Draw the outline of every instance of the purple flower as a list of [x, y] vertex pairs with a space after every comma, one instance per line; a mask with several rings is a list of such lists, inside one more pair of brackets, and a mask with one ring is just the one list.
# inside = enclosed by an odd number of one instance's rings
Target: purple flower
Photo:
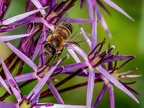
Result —
[[[24, 26], [28, 26], [24, 33], [12, 35], [4, 36], [0, 36], [0, 42], [4, 42], [13, 52], [9, 58], [4, 62], [0, 56], [0, 61], [2, 69], [0, 79], [0, 86], [2, 86], [7, 90], [0, 98], [0, 107], [3, 108], [32, 107], [39, 108], [43, 106], [47, 107], [56, 108], [62, 107], [65, 108], [96, 108], [98, 104], [102, 98], [107, 88], [108, 88], [110, 100], [110, 107], [114, 108], [114, 85], [125, 93], [133, 99], [138, 103], [138, 101], [132, 93], [141, 94], [128, 85], [132, 84], [136, 82], [125, 82], [121, 81], [121, 78], [133, 78], [142, 76], [140, 75], [130, 75], [128, 74], [136, 69], [133, 69], [126, 72], [119, 73], [119, 70], [128, 62], [134, 58], [134, 56], [119, 55], [116, 53], [112, 53], [114, 46], [109, 47], [108, 49], [103, 51], [103, 46], [106, 42], [105, 38], [101, 43], [97, 42], [97, 23], [101, 23], [110, 38], [112, 38], [111, 34], [98, 6], [99, 5], [106, 13], [110, 14], [109, 10], [103, 5], [107, 4], [123, 14], [130, 19], [133, 20], [129, 15], [113, 2], [110, 0], [102, 0], [104, 1], [96, 0], [80, 0], [80, 8], [82, 9], [83, 5], [86, 4], [88, 11], [89, 19], [81, 18], [72, 18], [64, 17], [68, 10], [75, 7], [76, 0], [65, 0], [58, 2], [55, 0], [27, 0], [26, 7], [26, 12], [9, 18], [4, 17], [9, 5], [11, 1], [7, 0], [2, 0], [0, 3], [0, 33], [4, 32], [8, 32], [15, 29]], [[76, 62], [77, 63], [73, 63], [61, 64], [64, 60], [66, 61], [69, 55], [63, 58], [59, 57], [59, 61], [55, 59], [54, 63], [51, 63], [54, 57], [54, 56], [48, 57], [44, 55], [44, 46], [43, 44], [46, 39], [49, 32], [53, 32], [58, 24], [63, 22], [74, 23], [87, 23], [91, 24], [92, 28], [91, 33], [86, 33], [81, 25], [79, 34], [87, 43], [90, 51], [87, 54], [81, 47], [76, 44], [80, 43], [73, 44], [69, 44], [65, 45], [65, 48]], [[64, 102], [65, 100], [61, 97], [60, 93], [68, 91], [83, 86], [87, 86], [86, 101], [86, 105], [68, 105]], [[85, 77], [88, 81], [81, 83], [60, 89], [58, 88], [73, 78], [77, 78], [74, 76]], [[25, 87], [25, 85], [29, 84], [37, 79], [37, 83], [29, 93], [27, 96], [22, 93], [20, 89]], [[94, 84], [99, 82], [103, 82], [103, 86], [94, 103], [92, 103], [92, 99], [94, 99]], [[49, 96], [54, 96], [58, 103], [47, 102], [43, 103], [39, 103], [39, 100]], [[4, 100], [12, 94], [13, 94], [17, 101], [18, 102], [5, 102]], [[60, 81], [53, 77], [60, 74], [65, 74], [69, 75], [69, 76]], [[16, 47], [9, 42], [9, 41], [20, 38], [20, 44]], [[25, 63], [33, 70], [31, 71], [27, 70], [26, 74], [22, 72], [25, 68]], [[49, 88], [44, 91], [41, 90], [45, 84]], [[122, 65], [118, 66], [116, 64], [120, 61], [125, 61]], [[81, 56], [84, 59], [80, 59], [77, 54]], [[23, 82], [23, 83], [18, 86], [19, 82]], [[54, 80], [57, 84], [52, 84]], [[14, 71], [17, 66], [18, 70]]]

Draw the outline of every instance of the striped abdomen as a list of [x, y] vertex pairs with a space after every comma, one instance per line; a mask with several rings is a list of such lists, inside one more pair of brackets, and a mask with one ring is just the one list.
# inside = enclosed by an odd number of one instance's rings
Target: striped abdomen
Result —
[[62, 24], [57, 26], [54, 32], [55, 33], [60, 34], [60, 36], [64, 38], [65, 39], [66, 39], [71, 36], [72, 32], [72, 28], [73, 29], [71, 24], [69, 23], [62, 23]]

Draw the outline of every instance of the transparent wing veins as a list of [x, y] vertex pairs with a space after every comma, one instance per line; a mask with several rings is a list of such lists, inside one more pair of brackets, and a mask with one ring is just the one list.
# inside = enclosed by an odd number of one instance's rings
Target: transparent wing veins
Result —
[[[78, 43], [76, 44], [83, 42], [87, 40], [87, 38], [85, 38], [84, 34], [82, 32], [78, 32], [68, 38], [66, 41], [66, 43]], [[88, 38], [89, 40], [91, 36], [91, 34], [85, 32], [85, 34]]]

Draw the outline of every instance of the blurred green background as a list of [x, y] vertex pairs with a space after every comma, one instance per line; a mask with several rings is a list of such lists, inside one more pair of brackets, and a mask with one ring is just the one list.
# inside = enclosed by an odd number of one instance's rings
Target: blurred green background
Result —
[[[98, 42], [100, 42], [106, 37], [107, 39], [106, 48], [108, 44], [115, 45], [116, 48], [114, 50], [115, 52], [119, 51], [121, 53], [119, 54], [128, 55], [132, 55], [136, 56], [136, 58], [126, 65], [119, 71], [124, 71], [138, 67], [137, 68], [139, 69], [132, 74], [140, 74], [144, 75], [144, 65], [144, 50], [143, 46], [144, 40], [144, 0], [113, 0], [113, 3], [114, 2], [129, 14], [135, 21], [132, 21], [124, 16], [120, 13], [112, 8], [106, 4], [105, 5], [109, 10], [111, 12], [111, 16], [107, 15], [102, 9], [103, 14], [111, 32], [113, 38], [111, 41], [108, 37], [106, 33], [103, 29], [99, 23], [98, 26]], [[137, 81], [132, 87], [136, 90], [142, 93], [140, 96], [136, 96], [140, 102], [139, 104], [138, 104], [132, 100], [132, 99], [115, 87], [114, 89], [115, 95], [115, 104], [116, 108], [144, 108], [144, 77], [139, 77], [141, 78], [132, 79]], [[85, 99], [86, 87], [83, 87], [78, 89], [66, 92], [61, 94], [67, 104], [85, 104]], [[13, 0], [12, 4], [8, 13], [6, 17], [11, 17], [13, 16], [24, 12], [24, 8], [25, 1]], [[70, 10], [69, 9], [68, 13], [70, 17], [79, 18], [88, 18], [88, 16], [86, 13], [87, 9], [85, 4], [81, 11], [79, 8], [79, 0], [76, 5]], [[109, 108], [109, 100], [108, 91], [107, 91], [98, 106], [98, 108]], [[0, 56], [1, 56], [5, 59], [7, 55], [6, 55], [4, 51], [5, 51], [9, 56], [10, 52], [8, 49], [7, 51], [5, 47], [1, 46], [5, 44], [1, 43], [0, 44]], [[101, 89], [102, 84], [96, 84], [95, 87], [95, 91], [94, 96], [95, 98]], [[85, 79], [77, 77], [69, 83], [66, 85], [72, 85], [84, 79], [85, 81]], [[91, 32], [91, 28], [89, 24], [81, 24], [86, 32]], [[23, 33], [23, 28], [19, 28], [14, 31], [10, 32], [10, 34], [14, 34]], [[79, 30], [79, 25], [77, 24], [73, 24], [74, 28], [74, 32], [80, 31]], [[81, 48], [85, 48], [85, 44], [81, 44]], [[24, 89], [23, 89], [22, 90], [23, 92], [30, 93]], [[48, 101], [52, 100], [55, 101], [52, 96]], [[62, 56], [66, 54], [68, 52], [64, 51]], [[11, 41], [14, 42], [18, 43], [18, 41]], [[71, 59], [68, 60], [72, 60], [71, 62], [75, 62]], [[60, 81], [61, 77], [59, 77]], [[66, 97], [71, 97], [69, 98]]]

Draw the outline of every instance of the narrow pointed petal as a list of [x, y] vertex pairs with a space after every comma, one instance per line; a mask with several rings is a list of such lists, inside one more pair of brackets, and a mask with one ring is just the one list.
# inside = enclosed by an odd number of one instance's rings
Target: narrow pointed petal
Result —
[[80, 10], [82, 8], [85, 2], [85, 0], [81, 0], [80, 5]]
[[83, 57], [84, 60], [87, 60], [87, 55], [82, 49], [75, 45], [70, 45], [72, 46], [74, 51], [78, 53], [81, 57]]
[[34, 108], [88, 108], [86, 106], [78, 105], [72, 105], [60, 104], [55, 104], [52, 106], [37, 106]]
[[64, 104], [64, 102], [60, 95], [55, 87], [52, 83], [52, 82], [48, 80], [47, 83], [47, 84], [49, 88], [53, 94], [55, 98], [56, 98], [59, 103], [60, 104]]
[[135, 94], [140, 95], [142, 94], [140, 93], [127, 85], [128, 84], [122, 83], [125, 87]]
[[64, 22], [75, 23], [92, 23], [92, 20], [88, 19], [78, 18], [64, 18], [60, 21]]
[[91, 19], [93, 19], [93, 9], [92, 0], [86, 0], [87, 7], [90, 20]]
[[68, 51], [78, 64], [80, 61], [80, 60], [77, 56], [75, 52], [73, 51], [74, 50], [68, 47], [66, 47]]
[[18, 15], [4, 20], [2, 21], [2, 25], [8, 25], [12, 23], [16, 22], [23, 19], [27, 17], [40, 11], [41, 10], [45, 9], [46, 8], [48, 7], [45, 7], [45, 8], [38, 9], [28, 12], [21, 14]]
[[18, 102], [22, 99], [21, 94], [21, 92], [18, 86], [10, 72], [2, 59], [0, 57], [0, 61], [2, 64], [3, 69], [6, 77], [9, 82], [10, 87]]
[[8, 47], [20, 58], [27, 64], [35, 71], [37, 71], [37, 67], [32, 60], [31, 60], [25, 55], [11, 44], [9, 42], [5, 42]]
[[102, 89], [94, 103], [94, 106], [93, 104], [92, 108], [96, 108], [98, 104], [102, 98], [105, 92], [107, 87], [106, 84], [104, 84]]
[[99, 9], [97, 7], [97, 14], [99, 18], [102, 25], [102, 26], [108, 35], [111, 40], [112, 38], [112, 36], [110, 31], [106, 23], [106, 22]]
[[[43, 7], [38, 0], [31, 0], [33, 3], [38, 9], [43, 8]], [[45, 10], [40, 10], [40, 11], [43, 17], [46, 13], [46, 11]]]
[[89, 68], [89, 73], [88, 80], [87, 91], [86, 104], [87, 108], [91, 108], [93, 95], [94, 85], [94, 81], [95, 77], [94, 70], [93, 68]]
[[37, 77], [35, 73], [36, 72], [30, 72], [28, 73], [22, 74], [14, 77], [14, 78], [18, 84], [18, 82], [21, 82], [27, 81], [30, 80], [38, 78]]
[[128, 75], [138, 69], [139, 68], [135, 68], [124, 72], [119, 73], [118, 72], [119, 76]]
[[[101, 3], [103, 2], [98, 0], [97, 2], [100, 7], [109, 15], [111, 15], [111, 14], [107, 8], [103, 3]], [[97, 3], [95, 1], [97, 0], [92, 0], [96, 3], [95, 4]]]
[[0, 101], [0, 108], [18, 108], [17, 103], [13, 102], [8, 102]]
[[135, 78], [143, 76], [141, 75], [124, 75], [120, 76], [120, 78]]
[[46, 39], [46, 35], [45, 32], [41, 32], [43, 33], [41, 34], [35, 49], [32, 59], [33, 62], [40, 51], [41, 48], [42, 50], [42, 41], [43, 43]]
[[17, 35], [13, 35], [5, 36], [0, 36], [0, 42], [8, 41], [16, 39], [26, 37], [31, 35], [29, 34], [21, 34]]
[[46, 20], [42, 19], [41, 18], [41, 22], [47, 27], [51, 30], [54, 31], [54, 25], [52, 25], [48, 24]]
[[109, 93], [110, 101], [110, 108], [115, 108], [114, 93], [114, 92], [112, 84], [109, 83], [108, 86]]
[[[23, 74], [16, 76], [14, 76], [14, 79], [17, 83], [26, 81], [34, 79], [38, 78], [37, 77], [35, 73], [36, 72], [28, 72], [30, 73]], [[5, 83], [8, 84], [9, 84], [8, 80], [5, 80]], [[0, 83], [0, 86], [2, 86], [2, 83]]]
[[110, 75], [108, 71], [107, 71], [103, 68], [101, 66], [97, 66], [96, 69], [101, 73], [111, 82], [117, 87], [128, 95], [138, 103], [139, 103], [139, 102], [133, 94], [126, 88], [117, 80], [111, 75]]
[[61, 58], [57, 63], [52, 66], [45, 76], [41, 79], [40, 79], [38, 83], [33, 89], [28, 96], [27, 99], [30, 99], [30, 101], [33, 99], [42, 88], [46, 83], [47, 81], [50, 77], [56, 68], [59, 64], [60, 62], [61, 64], [62, 60]]
[[91, 44], [91, 49], [92, 51], [97, 44], [97, 8], [96, 4], [94, 8], [95, 12], [94, 10], [94, 16], [92, 24], [92, 35], [91, 42], [92, 46]]
[[39, 91], [39, 92], [32, 101], [32, 105], [36, 105], [34, 104], [38, 103], [40, 96], [41, 91]]
[[[72, 49], [68, 47], [66, 47], [68, 51], [78, 64], [79, 63], [81, 62], [77, 55], [76, 54], [73, 50], [74, 49]], [[82, 70], [86, 73], [88, 72], [84, 69]], [[88, 57], [84, 56], [82, 57], [85, 59]], [[78, 49], [78, 52], [82, 51]], [[76, 47], [75, 49], [77, 49]], [[81, 53], [80, 52], [80, 54], [81, 54]]]
[[[108, 59], [104, 61], [107, 62], [111, 62], [115, 61], [126, 60], [133, 59], [135, 57], [133, 56], [120, 55], [114, 55], [110, 58], [112, 59]], [[105, 58], [105, 59], [110, 57], [112, 55], [110, 55]]]
[[35, 60], [37, 56], [40, 51], [40, 47], [39, 49], [40, 45], [38, 43], [36, 47], [36, 48], [32, 57], [32, 61], [34, 61]]
[[[84, 68], [87, 67], [87, 63], [85, 62], [79, 62], [81, 63], [72, 64], [68, 64], [70, 65], [63, 66], [63, 71], [60, 73], [65, 73], [71, 71], [76, 70], [80, 68]], [[57, 70], [57, 69], [56, 68], [56, 70]], [[58, 68], [58, 70], [59, 70], [59, 69]]]
[[12, 1], [13, 0], [0, 0], [0, 19], [3, 19], [7, 12]]
[[[84, 37], [86, 40], [90, 48], [91, 48], [91, 41], [88, 37], [83, 28], [80, 26], [80, 29], [84, 36]], [[89, 33], [89, 35], [90, 35], [90, 34]]]
[[135, 20], [131, 17], [122, 9], [112, 1], [110, 0], [103, 0], [103, 1], [113, 8], [115, 9], [127, 17], [133, 21]]
[[0, 82], [3, 86], [9, 93], [10, 95], [11, 93], [11, 92], [4, 80], [3, 80], [1, 76], [0, 77]]

